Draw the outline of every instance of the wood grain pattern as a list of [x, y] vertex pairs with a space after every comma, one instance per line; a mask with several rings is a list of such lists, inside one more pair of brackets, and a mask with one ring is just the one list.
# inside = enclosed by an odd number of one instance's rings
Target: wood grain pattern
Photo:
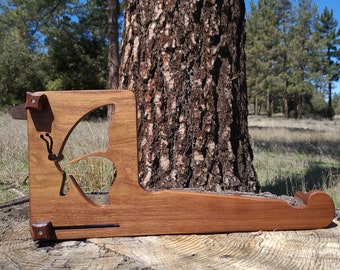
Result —
[[[28, 119], [30, 196], [30, 216], [31, 234], [34, 239], [69, 239], [117, 236], [176, 234], [211, 233], [239, 231], [314, 229], [325, 227], [331, 223], [335, 211], [332, 199], [325, 193], [318, 191], [295, 194], [304, 201], [301, 206], [291, 206], [281, 200], [275, 199], [206, 193], [197, 193], [167, 190], [161, 191], [146, 191], [138, 184], [138, 169], [135, 98], [133, 93], [125, 90], [117, 91], [77, 91], [45, 92], [44, 104], [35, 108], [29, 108]], [[88, 199], [72, 176], [66, 176], [59, 164], [66, 141], [75, 126], [83, 116], [99, 107], [111, 104], [115, 104], [115, 113], [109, 128], [109, 148], [104, 152], [92, 153], [74, 160], [74, 162], [90, 156], [101, 156], [109, 159], [116, 165], [117, 177], [109, 193], [109, 205], [97, 205]], [[50, 130], [49, 134], [53, 139], [54, 160], [49, 159], [45, 142], [41, 139], [45, 126]], [[70, 177], [70, 188], [66, 195], [62, 194], [64, 177]], [[51, 231], [37, 229], [41, 223], [51, 224]], [[44, 118], [45, 111], [48, 115], [48, 124]]]
[[0, 220], [5, 220], [6, 228], [3, 232], [0, 224], [0, 269], [20, 269], [24, 270], [39, 269], [158, 269], [233, 269], [256, 269], [260, 270], [269, 269], [339, 269], [340, 263], [340, 220], [334, 219], [331, 227], [326, 229], [270, 232], [261, 231], [246, 233], [173, 235], [157, 236], [130, 237], [94, 238], [78, 241], [63, 241], [39, 243], [32, 241], [30, 236], [27, 217], [28, 203], [8, 207], [0, 212]]

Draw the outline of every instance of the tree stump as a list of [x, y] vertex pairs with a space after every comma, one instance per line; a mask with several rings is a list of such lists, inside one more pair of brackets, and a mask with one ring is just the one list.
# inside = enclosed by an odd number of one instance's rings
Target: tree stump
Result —
[[335, 218], [329, 228], [319, 230], [262, 232], [201, 235], [187, 235], [99, 238], [80, 241], [46, 242], [34, 242], [29, 233], [29, 212], [28, 202], [15, 205], [7, 205], [1, 209], [0, 214], [1, 223], [0, 232], [0, 269], [140, 269], [294, 269], [340, 269], [340, 226], [339, 217]]

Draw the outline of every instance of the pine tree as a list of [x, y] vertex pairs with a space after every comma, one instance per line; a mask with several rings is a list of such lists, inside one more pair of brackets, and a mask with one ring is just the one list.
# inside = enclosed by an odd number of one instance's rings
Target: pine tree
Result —
[[275, 59], [277, 45], [278, 41], [277, 24], [277, 17], [275, 13], [275, 0], [259, 0], [257, 9], [252, 1], [251, 3], [252, 11], [253, 11], [247, 19], [247, 52], [248, 59], [247, 66], [247, 76], [250, 89], [250, 97], [255, 100], [259, 100], [259, 93], [262, 97], [260, 98], [266, 100], [266, 109], [268, 117], [272, 115], [274, 103], [274, 87], [276, 83], [276, 78], [275, 69], [276, 64]]
[[303, 113], [303, 106], [304, 100], [312, 95], [315, 88], [312, 83], [313, 79], [313, 72], [311, 68], [313, 64], [313, 55], [317, 48], [312, 36], [314, 32], [313, 27], [316, 17], [317, 7], [309, 0], [298, 0], [298, 6], [295, 17], [296, 17], [296, 23], [292, 28], [293, 37], [290, 44], [291, 70], [291, 90], [293, 94], [291, 98], [291, 103], [294, 104], [295, 117], [301, 120]]
[[119, 0], [107, 0], [108, 5], [108, 36], [107, 34], [108, 40], [108, 89], [117, 89], [119, 85], [119, 56], [118, 27], [118, 18], [120, 11]]
[[43, 55], [39, 53], [36, 38], [32, 35], [35, 31], [34, 22], [35, 15], [34, 8], [25, 1], [2, 1], [0, 4], [0, 89], [0, 105], [14, 105], [23, 102], [26, 91], [43, 90], [44, 88], [43, 84], [47, 75], [41, 67], [43, 60]]
[[263, 30], [260, 26], [263, 19], [257, 6], [256, 6], [252, 0], [250, 3], [251, 11], [247, 17], [246, 30], [246, 48], [247, 60], [246, 64], [247, 68], [247, 81], [248, 95], [249, 101], [253, 102], [254, 110], [255, 115], [259, 114], [261, 110], [261, 105], [266, 102], [265, 95], [266, 76], [267, 76], [269, 69], [269, 63], [265, 57], [266, 53], [266, 49], [265, 45], [261, 36], [263, 34]]
[[107, 57], [108, 53], [107, 44], [107, 19], [106, 0], [96, 0], [83, 4], [64, 1], [54, 8], [52, 12], [49, 20], [44, 21], [44, 25], [41, 28], [42, 33], [46, 36], [45, 43], [48, 60], [47, 66], [50, 71], [50, 79], [45, 87], [49, 90], [74, 89], [103, 89], [107, 87]]
[[288, 119], [288, 103], [290, 84], [289, 80], [291, 71], [291, 61], [289, 49], [292, 37], [291, 32], [292, 25], [294, 24], [293, 9], [292, 2], [289, 0], [278, 0], [275, 6], [276, 10], [277, 22], [277, 30], [278, 40], [276, 46], [276, 52], [274, 60], [276, 64], [275, 68], [274, 68], [276, 84], [273, 86], [276, 94], [276, 98], [280, 100], [282, 97], [283, 113], [284, 117]]
[[333, 82], [339, 80], [339, 68], [340, 52], [339, 48], [340, 42], [340, 31], [337, 27], [339, 22], [334, 18], [333, 14], [333, 10], [329, 10], [325, 8], [322, 14], [318, 17], [318, 21], [316, 25], [317, 33], [319, 38], [318, 40], [323, 52], [322, 57], [322, 74], [327, 85], [328, 106], [327, 113], [327, 117], [332, 120], [334, 116], [334, 110], [332, 102], [332, 94]]
[[[271, 116], [274, 110], [276, 110], [279, 104], [283, 103], [284, 111], [284, 115], [288, 118], [288, 110], [289, 68], [289, 63], [288, 48], [290, 41], [290, 31], [292, 23], [292, 5], [290, 0], [260, 0], [257, 7], [251, 1], [251, 11], [247, 21], [247, 78], [249, 86], [250, 97], [254, 100], [266, 100], [267, 115]], [[259, 94], [263, 96], [260, 99]]]

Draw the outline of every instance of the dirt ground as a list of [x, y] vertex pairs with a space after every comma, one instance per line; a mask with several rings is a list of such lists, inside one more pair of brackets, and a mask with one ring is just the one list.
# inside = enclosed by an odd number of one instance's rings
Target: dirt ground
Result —
[[27, 199], [16, 204], [2, 205], [0, 211], [0, 269], [145, 269], [268, 269], [340, 269], [340, 211], [337, 209], [337, 215], [328, 229], [316, 230], [277, 232], [261, 232], [200, 235], [176, 235], [137, 237], [96, 238], [77, 241], [47, 242], [36, 242], [31, 239], [29, 232], [29, 207]]

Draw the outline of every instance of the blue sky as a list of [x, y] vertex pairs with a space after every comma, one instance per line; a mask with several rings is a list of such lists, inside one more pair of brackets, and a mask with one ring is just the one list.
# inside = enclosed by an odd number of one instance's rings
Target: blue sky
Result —
[[[326, 6], [329, 10], [333, 8], [334, 16], [338, 21], [340, 24], [340, 1], [338, 0], [315, 0], [311, 1], [314, 2], [319, 8], [319, 9], [320, 14]], [[247, 12], [250, 10], [250, 0], [245, 0]], [[255, 4], [257, 1], [258, 0], [254, 0]]]
[[[338, 20], [338, 21], [340, 25], [340, 1], [338, 0], [311, 0], [318, 6], [319, 12], [321, 14], [324, 9], [326, 6], [329, 10], [333, 9], [334, 18]], [[246, 12], [250, 11], [250, 0], [245, 0], [246, 8]], [[257, 3], [257, 0], [254, 0], [254, 3]]]
[[[340, 1], [338, 0], [312, 0], [318, 7], [319, 14], [320, 12], [321, 14], [326, 6], [329, 10], [333, 10], [333, 14], [335, 19], [337, 20], [339, 24], [338, 26], [340, 27]], [[340, 82], [337, 82], [335, 85], [335, 89], [334, 89], [339, 95], [340, 93]], [[250, 10], [250, 0], [245, 0], [246, 8], [246, 12], [249, 12]], [[254, 0], [255, 5], [257, 1], [258, 0]]]

